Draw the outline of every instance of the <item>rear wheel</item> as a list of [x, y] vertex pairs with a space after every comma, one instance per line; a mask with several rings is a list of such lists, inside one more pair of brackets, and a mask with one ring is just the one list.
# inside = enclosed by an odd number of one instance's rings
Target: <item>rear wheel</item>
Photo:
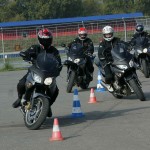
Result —
[[47, 98], [43, 97], [39, 96], [41, 97], [37, 97], [36, 100], [35, 100], [33, 105], [32, 108], [28, 108], [26, 112], [25, 113], [24, 119], [25, 125], [28, 129], [33, 130], [35, 130], [39, 128], [45, 120], [47, 116], [49, 109], [49, 100]]
[[145, 101], [145, 97], [143, 92], [141, 88], [140, 89], [140, 85], [139, 87], [137, 83], [134, 79], [130, 79], [132, 80], [129, 80], [129, 83], [132, 88], [133, 88], [134, 92], [141, 101]]
[[67, 90], [66, 88], [67, 93], [70, 93], [72, 90], [73, 84], [74, 86], [75, 75], [76, 75], [74, 71], [71, 71], [68, 81]]

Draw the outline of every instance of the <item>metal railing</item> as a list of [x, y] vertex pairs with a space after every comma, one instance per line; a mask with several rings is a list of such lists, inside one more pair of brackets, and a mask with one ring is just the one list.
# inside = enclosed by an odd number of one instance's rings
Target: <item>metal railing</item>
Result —
[[[32, 44], [34, 44], [38, 43], [37, 38], [37, 34], [38, 30], [42, 27], [36, 26], [31, 26], [29, 27], [25, 27], [5, 28], [1, 28], [0, 33], [0, 41], [1, 39], [0, 48], [0, 60], [3, 64], [4, 63], [9, 59], [9, 61], [13, 60], [17, 62], [20, 59], [18, 54], [21, 50], [29, 48]], [[144, 18], [128, 19], [122, 18], [121, 20], [101, 21], [93, 21], [85, 22], [84, 24], [88, 31], [88, 35], [93, 41], [94, 45], [98, 45], [101, 38], [102, 38], [102, 34], [101, 32], [102, 28], [106, 25], [110, 25], [114, 28], [115, 32], [115, 36], [119, 36], [122, 40], [129, 41], [134, 32], [135, 26], [136, 24], [140, 23], [144, 25], [146, 30], [150, 31], [150, 18]], [[49, 28], [52, 32], [54, 37], [53, 41], [53, 45], [60, 49], [61, 42], [62, 43], [68, 43], [72, 41], [77, 35], [77, 32], [78, 28], [82, 26], [81, 22], [77, 23], [67, 24], [45, 25], [45, 27]]]

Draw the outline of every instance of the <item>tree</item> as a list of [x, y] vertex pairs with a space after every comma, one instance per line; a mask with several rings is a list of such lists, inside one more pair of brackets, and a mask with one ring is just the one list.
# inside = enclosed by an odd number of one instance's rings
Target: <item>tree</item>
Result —
[[146, 15], [150, 15], [150, 9], [149, 11], [150, 1], [148, 0], [114, 0], [116, 1], [108, 0], [46, 0], [48, 1], [42, 0], [0, 0], [0, 22], [13, 21], [33, 20], [55, 18], [62, 18], [75, 17], [84, 16], [101, 15], [112, 14], [125, 13], [138, 12], [142, 12]]
[[[23, 5], [26, 9], [25, 13], [24, 11], [23, 13], [27, 20], [43, 19], [54, 18], [74, 17], [79, 15], [81, 14], [80, 9], [82, 5], [82, 0], [50, 0], [44, 1], [46, 0], [31, 0], [33, 1], [28, 0], [24, 0], [24, 5]], [[76, 11], [77, 10], [79, 11]]]
[[99, 15], [100, 13], [100, 9], [99, 8], [101, 7], [101, 3], [99, 3], [99, 0], [83, 0], [83, 5], [82, 3], [83, 7], [83, 10], [82, 15], [85, 16]]
[[145, 15], [149, 16], [150, 14], [150, 9], [149, 8], [150, 4], [150, 0], [136, 0], [135, 5], [136, 12], [137, 11], [143, 12]]
[[105, 0], [104, 3], [104, 14], [111, 14], [124, 13], [128, 13], [135, 12], [134, 3], [134, 1], [128, 0], [114, 0], [116, 1], [109, 0]]

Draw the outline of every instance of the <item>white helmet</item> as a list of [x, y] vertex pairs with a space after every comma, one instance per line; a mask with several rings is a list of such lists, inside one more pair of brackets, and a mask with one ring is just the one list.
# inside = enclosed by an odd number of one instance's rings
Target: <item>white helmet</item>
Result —
[[113, 33], [114, 33], [114, 29], [110, 26], [105, 26], [102, 30], [103, 37], [106, 41], [110, 41], [114, 38]]

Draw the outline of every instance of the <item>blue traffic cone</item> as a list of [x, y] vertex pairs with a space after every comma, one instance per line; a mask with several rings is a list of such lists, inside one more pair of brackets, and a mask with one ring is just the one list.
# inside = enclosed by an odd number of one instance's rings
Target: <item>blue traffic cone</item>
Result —
[[81, 106], [80, 101], [78, 97], [78, 90], [76, 89], [74, 89], [73, 103], [72, 114], [72, 118], [76, 118], [83, 117], [84, 116], [81, 110]]
[[98, 79], [97, 83], [97, 87], [96, 91], [99, 92], [103, 92], [107, 90], [102, 86], [101, 81], [102, 83], [101, 79], [102, 81], [102, 77], [99, 69], [98, 74], [97, 80]]

